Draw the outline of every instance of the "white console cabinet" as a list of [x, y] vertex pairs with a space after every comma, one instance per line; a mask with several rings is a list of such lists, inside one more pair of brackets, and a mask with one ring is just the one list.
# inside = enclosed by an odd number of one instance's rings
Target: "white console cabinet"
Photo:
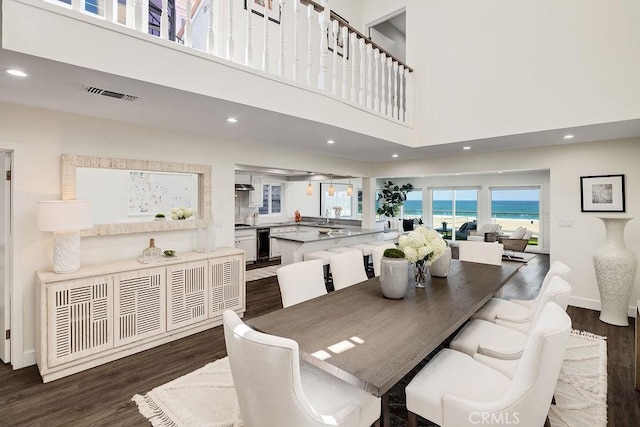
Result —
[[193, 334], [222, 324], [222, 314], [225, 309], [233, 309], [242, 317], [245, 310], [245, 260], [243, 251], [230, 248], [222, 248], [209, 254], [195, 253], [180, 254], [176, 259], [167, 259], [155, 264], [142, 264], [134, 260], [85, 266], [75, 273], [59, 274], [51, 272], [38, 272], [37, 277], [39, 288], [36, 294], [37, 318], [36, 359], [43, 381], [47, 382]]

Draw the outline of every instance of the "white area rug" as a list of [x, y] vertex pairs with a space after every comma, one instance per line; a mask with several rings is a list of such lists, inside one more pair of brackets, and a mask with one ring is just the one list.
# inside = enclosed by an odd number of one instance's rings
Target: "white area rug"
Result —
[[577, 426], [607, 426], [607, 349], [606, 338], [591, 334], [587, 332], [572, 331], [555, 393], [556, 404], [551, 406], [549, 417], [552, 427]]
[[[160, 427], [198, 426], [219, 427], [242, 427], [242, 423], [227, 357], [208, 364], [204, 367], [152, 390], [143, 396], [137, 394], [131, 399], [137, 403], [140, 413], [148, 419], [153, 426]], [[607, 365], [606, 338], [583, 332], [573, 330], [555, 393], [556, 405], [552, 405], [549, 415], [552, 427], [561, 427], [606, 426]]]
[[257, 280], [269, 277], [275, 276], [277, 269], [282, 265], [276, 265], [272, 266], [266, 267], [250, 270], [247, 270], [245, 275], [246, 281], [250, 281]]

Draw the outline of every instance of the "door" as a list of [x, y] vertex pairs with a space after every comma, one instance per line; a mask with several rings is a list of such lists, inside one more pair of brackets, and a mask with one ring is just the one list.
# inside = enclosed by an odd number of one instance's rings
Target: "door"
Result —
[[4, 171], [2, 178], [6, 177], [0, 187], [0, 336], [0, 359], [5, 363], [10, 362], [10, 340], [9, 336], [11, 313], [11, 300], [10, 296], [11, 280], [11, 271], [9, 267], [11, 264], [8, 259], [11, 253], [11, 225], [10, 221], [11, 203], [11, 183], [10, 179], [11, 167], [11, 153], [7, 152], [0, 152], [0, 162], [2, 163]]

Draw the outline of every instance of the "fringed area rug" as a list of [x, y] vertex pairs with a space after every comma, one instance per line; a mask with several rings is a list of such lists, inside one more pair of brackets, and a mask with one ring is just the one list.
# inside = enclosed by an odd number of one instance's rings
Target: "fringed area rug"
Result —
[[[223, 358], [208, 364], [204, 367], [152, 390], [145, 395], [136, 395], [131, 399], [137, 403], [140, 413], [148, 419], [153, 426], [160, 427], [198, 426], [219, 427], [243, 427], [227, 358]], [[607, 388], [607, 368], [606, 339], [586, 332], [573, 331], [571, 336], [555, 393], [556, 405], [552, 405], [549, 415], [552, 427], [606, 426], [607, 414], [606, 402]], [[394, 415], [392, 410], [392, 426], [406, 426], [406, 420]], [[420, 426], [429, 426], [434, 424], [420, 422]]]
[[208, 364], [195, 371], [152, 390], [143, 396], [139, 395], [133, 396], [132, 400], [136, 402], [140, 413], [148, 419], [153, 426], [162, 427], [196, 426], [209, 427], [241, 427], [242, 423], [240, 418], [239, 409], [227, 357]]
[[549, 417], [552, 427], [579, 426], [607, 426], [607, 349], [606, 338], [586, 332], [572, 331], [555, 393], [555, 405], [551, 406]]
[[266, 267], [249, 270], [246, 271], [245, 275], [246, 281], [250, 281], [257, 280], [269, 277], [275, 276], [277, 269], [282, 265], [275, 265]]

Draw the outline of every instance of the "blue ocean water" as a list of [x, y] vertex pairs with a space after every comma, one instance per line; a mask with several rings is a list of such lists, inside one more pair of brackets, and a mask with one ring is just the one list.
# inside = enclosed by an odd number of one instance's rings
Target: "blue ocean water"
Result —
[[[539, 220], [539, 201], [535, 200], [529, 201], [514, 200], [510, 201], [492, 201], [492, 218], [498, 218]], [[477, 217], [477, 202], [466, 200], [456, 200], [456, 214], [459, 216]], [[433, 202], [433, 214], [440, 216], [452, 215], [452, 202], [444, 200], [437, 200]], [[406, 216], [421, 216], [422, 206], [422, 201], [416, 200], [407, 200], [404, 204], [404, 212]]]

